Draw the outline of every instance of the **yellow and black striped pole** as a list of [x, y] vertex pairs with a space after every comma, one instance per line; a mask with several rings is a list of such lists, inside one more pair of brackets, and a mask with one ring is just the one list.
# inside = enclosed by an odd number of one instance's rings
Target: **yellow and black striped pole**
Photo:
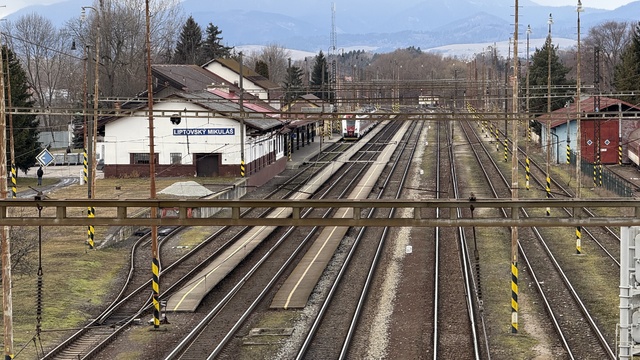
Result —
[[597, 168], [598, 164], [596, 159], [593, 164], [593, 186], [596, 187], [598, 186], [597, 181]]
[[528, 154], [525, 159], [525, 177], [526, 181], [525, 186], [526, 186], [526, 190], [530, 190], [530, 160], [528, 156]]
[[85, 146], [83, 153], [83, 173], [84, 183], [88, 184], [88, 155], [86, 147]]
[[507, 162], [508, 160], [508, 140], [506, 136], [505, 135], [504, 144], [504, 161]]
[[622, 147], [621, 141], [619, 139], [618, 154], [618, 165], [622, 165], [622, 160], [623, 156]]
[[[88, 228], [88, 236], [87, 243], [89, 247], [89, 249], [93, 249], [94, 247], [94, 241], [95, 229], [93, 225], [89, 225]], [[95, 208], [93, 207], [88, 207], [88, 218], [91, 219], [95, 218]]]
[[159, 262], [157, 254], [154, 254], [152, 261], [152, 289], [153, 293], [152, 295], [152, 299], [154, 310], [153, 309], [154, 315], [154, 328], [158, 328], [160, 324], [160, 313], [159, 290]]
[[11, 180], [11, 197], [16, 199], [17, 195], [17, 174], [15, 164], [11, 163], [11, 175], [10, 173]]
[[512, 310], [511, 317], [511, 333], [518, 333], [518, 271], [517, 262], [512, 262], [511, 267], [511, 272], [512, 276], [511, 283], [511, 306]]
[[[551, 182], [550, 175], [547, 175], [546, 180], [546, 189], [547, 199], [550, 199], [551, 197], [551, 190], [550, 185], [551, 187]], [[546, 209], [546, 216], [550, 216], [550, 209], [548, 206]]]
[[603, 166], [599, 159], [599, 167], [598, 165], [599, 173], [599, 186], [602, 187], [603, 185]]
[[576, 248], [577, 254], [581, 254], [582, 253], [581, 248], [581, 226], [577, 226], [576, 229]]
[[569, 142], [567, 142], [566, 153], [566, 163], [569, 164], [571, 163], [571, 148]]
[[287, 144], [288, 148], [287, 153], [288, 151], [288, 161], [292, 161], [292, 139], [290, 135], [287, 140]]
[[245, 163], [244, 159], [241, 159], [240, 166], [240, 173], [241, 177], [245, 177]]

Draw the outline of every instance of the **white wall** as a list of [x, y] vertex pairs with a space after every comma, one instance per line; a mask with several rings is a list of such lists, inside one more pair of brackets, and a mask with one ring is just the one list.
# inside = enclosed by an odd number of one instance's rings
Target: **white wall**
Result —
[[[182, 157], [182, 164], [193, 164], [193, 153], [222, 153], [222, 165], [231, 165], [240, 164], [240, 132], [240, 123], [233, 119], [218, 117], [202, 117], [207, 113], [206, 109], [194, 104], [180, 101], [172, 102], [165, 101], [154, 105], [154, 148], [159, 157], [159, 165], [167, 165], [171, 163], [171, 153], [180, 153]], [[147, 115], [143, 111], [132, 117], [123, 117], [105, 125], [105, 133], [104, 142], [98, 144], [96, 150], [99, 154], [98, 158], [104, 157], [106, 165], [123, 165], [130, 164], [130, 153], [149, 153], [149, 124]], [[282, 158], [286, 153], [282, 145], [284, 135], [278, 134], [265, 134], [257, 137], [247, 137], [245, 141], [245, 163], [249, 163], [276, 149], [276, 159]], [[189, 135], [175, 134], [174, 130], [187, 130], [194, 131], [211, 129], [234, 130], [234, 135]], [[179, 125], [173, 125], [168, 117], [175, 113], [181, 114], [181, 121]], [[194, 117], [197, 110], [199, 117]]]
[[[233, 71], [217, 62], [212, 62], [205, 67], [205, 69], [225, 79], [228, 83], [234, 85], [239, 86], [239, 74]], [[250, 81], [245, 77], [243, 80], [243, 87], [244, 91], [249, 93], [255, 96], [264, 101], [268, 100], [267, 90]]]
[[[193, 160], [192, 153], [223, 153], [222, 164], [240, 164], [240, 123], [233, 119], [217, 117], [206, 118], [202, 117], [194, 117], [194, 111], [199, 111], [198, 116], [202, 116], [207, 113], [205, 109], [197, 105], [185, 102], [165, 102], [154, 104], [154, 144], [155, 152], [159, 154], [159, 164], [170, 164], [171, 158], [170, 153], [180, 153], [182, 157], [182, 164], [192, 164]], [[149, 153], [149, 121], [143, 111], [132, 117], [123, 117], [105, 125], [104, 154], [105, 164], [130, 164], [130, 153]], [[233, 129], [234, 135], [194, 135], [194, 131], [204, 131], [208, 129], [221, 129], [226, 130]], [[173, 125], [169, 119], [169, 115], [181, 112], [181, 121], [179, 125]], [[187, 130], [192, 131], [191, 135], [175, 134], [174, 130]], [[97, 147], [98, 152], [102, 149], [102, 144]]]

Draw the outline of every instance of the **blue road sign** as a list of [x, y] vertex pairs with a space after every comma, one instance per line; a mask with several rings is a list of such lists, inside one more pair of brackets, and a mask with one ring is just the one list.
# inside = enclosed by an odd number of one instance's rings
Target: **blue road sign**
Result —
[[46, 149], [45, 148], [42, 152], [37, 155], [36, 159], [41, 165], [46, 167], [47, 166], [51, 164], [55, 159], [53, 155]]

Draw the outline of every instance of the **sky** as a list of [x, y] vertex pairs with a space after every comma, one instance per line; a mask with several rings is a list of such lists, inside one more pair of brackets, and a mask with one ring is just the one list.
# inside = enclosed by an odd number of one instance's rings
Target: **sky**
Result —
[[[612, 10], [619, 7], [627, 4], [634, 1], [632, 0], [582, 0], [583, 7], [587, 7], [603, 9]], [[531, 0], [534, 2], [541, 5], [550, 6], [577, 6], [577, 0]]]
[[[39, 5], [52, 4], [62, 2], [62, 0], [19, 0], [21, 1], [11, 0], [0, 1], [0, 6], [5, 5], [4, 7], [0, 7], [0, 18], [27, 6], [41, 4]], [[635, 0], [583, 0], [583, 6], [610, 10], [634, 1]], [[578, 0], [531, 0], [541, 5], [552, 6], [576, 6]], [[385, 6], [388, 2], [387, 0], [372, 0], [372, 4], [378, 2], [381, 6]], [[336, 3], [349, 0], [335, 0]], [[87, 3], [91, 3], [93, 0], [87, 0]]]

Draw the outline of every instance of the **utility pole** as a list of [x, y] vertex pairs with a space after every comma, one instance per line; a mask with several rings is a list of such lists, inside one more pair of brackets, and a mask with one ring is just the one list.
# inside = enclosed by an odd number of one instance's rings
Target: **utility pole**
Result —
[[[512, 176], [511, 183], [512, 200], [517, 201], [519, 196], [518, 191], [519, 186], [518, 177], [518, 129], [519, 119], [518, 90], [519, 86], [518, 79], [519, 72], [518, 67], [518, 9], [518, 0], [515, 0], [515, 27], [513, 39], [514, 40], [513, 53], [512, 105], [513, 118], [512, 121]], [[511, 327], [512, 333], [518, 333], [518, 263], [518, 226], [513, 226], [511, 232], [512, 280], [512, 323]], [[518, 211], [513, 208], [511, 216], [514, 218], [518, 216]]]
[[[10, 154], [10, 160], [11, 166], [10, 170], [11, 188], [11, 198], [17, 198], [17, 172], [15, 164], [15, 150], [14, 141], [13, 122], [12, 113], [10, 112], [8, 113], [9, 125], [9, 132]], [[10, 67], [9, 56], [9, 52], [8, 47], [5, 52], [6, 58], [5, 57], [7, 69], [6, 70], [7, 86], [6, 97], [8, 106], [12, 107], [11, 90]], [[7, 44], [9, 43], [7, 40]]]
[[[10, 241], [10, 226], [2, 225], [0, 230], [1, 234], [0, 244], [2, 255], [3, 308], [4, 336], [4, 358], [7, 360], [14, 358], [13, 349], [13, 329], [12, 306], [12, 287], [11, 264]], [[6, 152], [6, 115], [5, 100], [4, 69], [4, 61], [0, 61], [0, 199], [5, 200], [7, 197], [7, 179]], [[0, 59], [3, 59], [3, 49], [0, 43]]]
[[238, 84], [240, 93], [239, 94], [240, 122], [240, 145], [241, 147], [240, 152], [241, 160], [240, 158], [241, 168], [241, 177], [245, 177], [245, 131], [244, 116], [243, 95], [243, 54], [241, 51], [239, 54], [239, 80]]
[[[580, 29], [580, 14], [583, 10], [582, 5], [580, 0], [578, 0], [577, 7], [577, 63], [576, 74], [577, 78], [576, 91], [576, 163], [575, 173], [576, 179], [576, 188], [575, 199], [578, 200], [581, 196], [581, 184], [582, 180], [581, 165], [582, 161], [581, 152], [581, 148], [582, 144], [581, 139], [581, 52]], [[581, 245], [581, 226], [576, 226], [576, 250], [578, 254], [582, 254]], [[574, 208], [574, 216], [578, 215], [580, 208]]]
[[[552, 150], [551, 141], [551, 49], [552, 45], [551, 40], [551, 26], [553, 23], [552, 15], [550, 12], [548, 20], [548, 50], [547, 48], [548, 56], [547, 98], [547, 115], [548, 117], [546, 127], [546, 195], [547, 199], [551, 198], [551, 192], [550, 185], [551, 187], [550, 172], [550, 161], [551, 157], [550, 154]], [[550, 209], [548, 206], [546, 210], [546, 215], [550, 217]]]
[[[87, 8], [94, 10], [96, 13], [95, 68], [94, 85], [93, 112], [89, 132], [90, 136], [88, 148], [89, 150], [88, 183], [88, 199], [95, 199], [95, 184], [96, 162], [96, 142], [97, 134], [99, 95], [99, 71], [100, 49], [101, 32], [100, 31], [100, 19], [103, 9], [103, 0], [99, 0], [99, 10], [89, 6], [82, 7], [82, 20], [85, 16], [85, 12]], [[94, 249], [94, 239], [95, 229], [93, 225], [88, 225], [88, 238], [87, 242], [90, 249]], [[88, 209], [88, 218], [95, 218], [95, 208], [91, 205]]]
[[[145, 7], [146, 29], [146, 37], [145, 41], [146, 45], [147, 81], [148, 103], [149, 142], [149, 146], [150, 196], [151, 200], [156, 198], [155, 169], [154, 125], [153, 106], [153, 90], [151, 60], [150, 29], [150, 13], [149, 0], [145, 0]], [[157, 225], [151, 225], [152, 270], [152, 299], [154, 310], [153, 324], [155, 329], [159, 328], [160, 324], [160, 304], [159, 300], [160, 288], [160, 268], [157, 233]], [[157, 207], [150, 207], [150, 217], [153, 219], [157, 218]]]
[[532, 31], [530, 25], [527, 25], [527, 30], [526, 32], [527, 36], [526, 69], [526, 115], [527, 122], [526, 129], [527, 129], [526, 133], [527, 139], [525, 149], [525, 186], [526, 190], [530, 190], [530, 167], [529, 150], [529, 146], [531, 139], [530, 109], [529, 82], [530, 77], [529, 50], [529, 43], [530, 35]]

